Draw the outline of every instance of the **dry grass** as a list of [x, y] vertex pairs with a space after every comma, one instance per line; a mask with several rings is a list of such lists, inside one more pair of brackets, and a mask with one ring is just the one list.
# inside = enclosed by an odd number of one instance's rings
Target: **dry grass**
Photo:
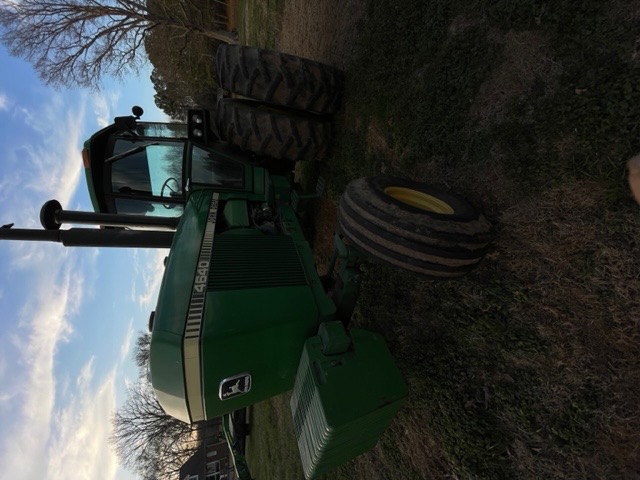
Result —
[[327, 272], [329, 263], [334, 250], [333, 237], [336, 229], [337, 221], [336, 215], [337, 207], [336, 203], [325, 194], [316, 204], [313, 220], [313, 237], [311, 240], [316, 259], [317, 267], [320, 274], [324, 274]]
[[553, 79], [563, 71], [560, 64], [552, 59], [547, 51], [546, 40], [542, 33], [535, 31], [529, 31], [517, 32], [511, 31], [504, 34], [497, 32], [490, 32], [491, 41], [503, 45], [503, 62], [495, 69], [487, 80], [481, 85], [470, 111], [471, 115], [480, 119], [481, 124], [498, 123], [504, 120], [508, 105], [522, 98], [530, 91], [537, 79], [543, 79], [547, 88], [554, 89]]
[[[304, 480], [301, 463], [298, 453], [289, 406], [291, 394], [284, 394], [254, 405], [251, 413], [252, 431], [247, 440], [247, 457], [252, 477], [258, 479]], [[266, 425], [270, 428], [259, 428]]]
[[239, 35], [241, 43], [266, 48], [273, 48], [280, 30], [280, 16], [283, 4], [283, 0], [247, 0], [237, 1], [234, 11], [236, 25], [239, 31]]
[[[396, 440], [396, 447], [408, 457], [413, 468], [417, 472], [424, 478], [444, 478], [448, 469], [448, 463], [439, 441], [425, 426], [429, 424], [432, 413], [424, 409], [416, 409], [411, 411], [404, 411], [399, 414], [397, 421], [393, 423], [390, 429], [390, 433]], [[361, 478], [375, 478], [374, 475]]]
[[634, 22], [640, 20], [640, 4], [634, 0], [617, 0], [611, 3], [610, 13], [616, 21], [625, 22]]
[[327, 1], [305, 0], [286, 1], [283, 14], [283, 27], [277, 41], [277, 48], [283, 52], [290, 53], [313, 59], [343, 68], [347, 66], [357, 35], [357, 26], [363, 17], [366, 6], [366, 1], [360, 0], [331, 0]]
[[378, 120], [374, 118], [370, 120], [366, 132], [365, 145], [365, 149], [367, 156], [385, 159], [380, 166], [380, 173], [385, 173], [388, 171], [396, 171], [401, 168], [402, 154], [395, 151], [389, 144], [388, 136]]
[[[640, 304], [638, 297], [640, 286], [640, 213], [631, 209], [622, 213], [606, 210], [606, 193], [601, 186], [593, 182], [575, 182], [547, 192], [505, 211], [501, 218], [502, 230], [497, 240], [500, 262], [536, 296], [535, 308], [514, 312], [524, 321], [536, 326], [540, 334], [552, 346], [545, 364], [539, 366], [547, 376], [542, 393], [544, 407], [552, 412], [574, 397], [576, 393], [587, 390], [597, 397], [592, 407], [595, 415], [594, 436], [601, 462], [588, 458], [576, 463], [573, 478], [580, 478], [584, 471], [611, 462], [623, 471], [636, 471], [640, 466], [640, 420], [635, 399], [640, 398], [640, 359], [637, 354], [640, 341]], [[603, 478], [606, 472], [590, 472]]]

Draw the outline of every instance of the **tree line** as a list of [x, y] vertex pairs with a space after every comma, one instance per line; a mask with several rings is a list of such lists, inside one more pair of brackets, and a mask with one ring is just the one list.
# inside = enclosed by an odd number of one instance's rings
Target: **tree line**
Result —
[[213, 88], [213, 59], [216, 45], [222, 43], [237, 43], [237, 37], [234, 33], [226, 31], [225, 2], [220, 0], [19, 0], [0, 4], [0, 40], [12, 55], [27, 60], [45, 83], [56, 86], [77, 86], [99, 88], [105, 75], [124, 80], [129, 75], [138, 74], [149, 58], [155, 67], [152, 81], [157, 89], [156, 102], [171, 115], [176, 114], [183, 106], [192, 104], [202, 95]]

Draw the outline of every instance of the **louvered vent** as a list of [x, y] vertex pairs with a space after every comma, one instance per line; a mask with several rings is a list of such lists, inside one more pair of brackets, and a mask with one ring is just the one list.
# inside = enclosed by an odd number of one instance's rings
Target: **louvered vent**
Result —
[[208, 284], [209, 290], [222, 290], [294, 286], [307, 284], [306, 276], [292, 237], [284, 235], [247, 235], [227, 233], [215, 237], [213, 244], [212, 259]]
[[381, 336], [363, 330], [353, 329], [351, 335], [354, 346], [352, 351], [334, 355], [324, 355], [322, 342], [319, 336], [308, 339], [303, 349], [291, 398], [292, 416], [304, 474], [307, 479], [313, 479], [354, 458], [375, 445], [399, 408], [407, 392], [403, 381]]

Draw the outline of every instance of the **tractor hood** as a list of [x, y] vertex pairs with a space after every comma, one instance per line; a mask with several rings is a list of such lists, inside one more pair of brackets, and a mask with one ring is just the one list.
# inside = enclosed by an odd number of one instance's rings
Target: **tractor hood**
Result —
[[[150, 357], [151, 379], [158, 399], [168, 414], [187, 422], [193, 422], [214, 418], [292, 389], [304, 341], [315, 334], [322, 319], [334, 314], [334, 306], [325, 295], [316, 273], [312, 254], [299, 229], [283, 230], [264, 230], [231, 222], [240, 203], [248, 201], [239, 195], [202, 190], [193, 192], [187, 203], [175, 236], [167, 262], [153, 324]], [[293, 212], [286, 204], [281, 211], [286, 224]]]
[[[164, 277], [161, 285], [152, 332], [150, 352], [150, 369], [152, 382], [157, 398], [167, 413], [174, 417], [189, 423], [202, 416], [202, 406], [198, 410], [197, 405], [188, 405], [187, 401], [186, 376], [191, 375], [199, 375], [199, 365], [185, 365], [185, 359], [189, 364], [189, 352], [185, 352], [185, 337], [186, 319], [193, 295], [206, 288], [206, 273], [199, 275], [201, 282], [195, 282], [203, 239], [207, 224], [207, 213], [214, 198], [212, 192], [203, 190], [194, 193], [188, 202], [175, 235], [171, 250], [166, 264]], [[186, 346], [187, 350], [193, 350], [194, 341], [188, 341]], [[194, 398], [198, 398], [198, 392], [194, 392]], [[214, 209], [213, 215], [217, 215], [217, 209]], [[198, 411], [195, 416], [189, 412]], [[213, 203], [217, 204], [217, 194]], [[196, 348], [198, 340], [196, 335], [195, 342]], [[200, 308], [200, 319], [203, 312]], [[191, 359], [195, 355], [191, 352]]]

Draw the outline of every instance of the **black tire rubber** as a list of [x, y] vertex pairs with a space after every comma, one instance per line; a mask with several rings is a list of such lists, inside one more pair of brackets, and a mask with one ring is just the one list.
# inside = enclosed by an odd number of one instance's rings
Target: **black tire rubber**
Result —
[[218, 103], [216, 114], [216, 126], [221, 139], [245, 151], [261, 156], [266, 156], [282, 161], [321, 160], [328, 154], [331, 138], [331, 123], [326, 119], [317, 115], [293, 111], [287, 111], [250, 100], [222, 99]]
[[[338, 224], [340, 232], [351, 243], [377, 261], [400, 268], [431, 279], [447, 279], [459, 277], [471, 270], [482, 260], [492, 239], [492, 228], [489, 222], [464, 199], [436, 186], [402, 179], [379, 176], [355, 180], [348, 185], [340, 201], [338, 212]], [[390, 187], [401, 187], [423, 193], [445, 202], [452, 208], [453, 213], [437, 213], [416, 207], [388, 195], [385, 190]]]
[[332, 114], [339, 109], [343, 74], [339, 69], [311, 60], [274, 51], [238, 45], [222, 45], [217, 49], [216, 67], [219, 86], [231, 92], [266, 103], [291, 108], [324, 114]]

